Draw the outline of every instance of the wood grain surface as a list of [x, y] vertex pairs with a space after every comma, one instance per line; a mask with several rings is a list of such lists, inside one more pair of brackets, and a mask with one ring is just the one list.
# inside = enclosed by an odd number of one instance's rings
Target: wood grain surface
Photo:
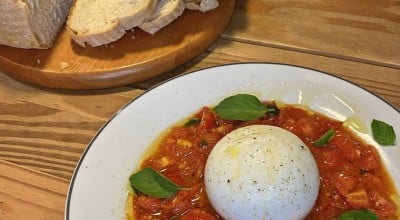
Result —
[[0, 219], [5, 220], [21, 219], [40, 220], [60, 220], [64, 218], [65, 199], [69, 185], [68, 181], [31, 170], [0, 160]]
[[[130, 100], [155, 85], [177, 76], [208, 67], [233, 63], [250, 62], [269, 62], [296, 65], [323, 71], [350, 81], [380, 96], [396, 108], [400, 109], [400, 29], [400, 1], [346, 1], [316, 0], [312, 1], [242, 0], [237, 2], [236, 9], [230, 24], [220, 38], [204, 52], [179, 67], [158, 76], [126, 86], [108, 89], [80, 91], [45, 89], [20, 82], [0, 72], [0, 159], [7, 161], [8, 165], [13, 164], [34, 170], [32, 178], [37, 175], [40, 181], [34, 182], [40, 185], [42, 176], [39, 172], [48, 177], [69, 181], [82, 152], [101, 126], [114, 114]], [[9, 214], [12, 208], [4, 209], [1, 204], [4, 192], [0, 189], [0, 220], [2, 212], [11, 216], [7, 219], [25, 219], [31, 206], [14, 199], [7, 199], [8, 207], [25, 211], [19, 216]], [[0, 165], [0, 187], [5, 183], [20, 183], [14, 168]], [[59, 197], [50, 193], [48, 200], [58, 204]], [[38, 207], [43, 197], [36, 196], [37, 200]], [[66, 192], [60, 188], [56, 190], [61, 195]], [[1, 169], [12, 170], [4, 175]], [[50, 212], [46, 219], [53, 219]]]
[[204, 13], [197, 11], [187, 10], [177, 19], [170, 24], [153, 35], [147, 33], [136, 28], [126, 34], [122, 39], [104, 46], [82, 48], [72, 41], [64, 27], [53, 48], [42, 50], [30, 50], [14, 48], [0, 45], [0, 69], [11, 76], [19, 80], [50, 88], [67, 89], [94, 89], [114, 87], [124, 85], [143, 80], [162, 74], [179, 66], [205, 51], [221, 34], [228, 24], [235, 8], [235, 0], [221, 1], [220, 7]]
[[50, 91], [41, 93], [35, 88], [22, 84], [2, 75], [0, 79], [0, 92], [1, 96], [0, 109], [0, 158], [36, 169], [62, 178], [69, 179], [83, 150], [101, 126], [121, 107], [133, 97], [141, 93], [139, 90], [117, 89], [107, 92], [107, 90], [90, 92], [60, 93]]
[[280, 0], [243, 0], [237, 2], [237, 10], [231, 23], [231, 27], [225, 32], [225, 36], [232, 40], [304, 52], [313, 54], [386, 66], [400, 68], [400, 1], [392, 0], [367, 1], [363, 0], [324, 0], [302, 1]]

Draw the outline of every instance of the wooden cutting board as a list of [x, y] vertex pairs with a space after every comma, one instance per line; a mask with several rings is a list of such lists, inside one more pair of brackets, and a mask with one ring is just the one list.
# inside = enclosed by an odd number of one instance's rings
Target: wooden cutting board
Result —
[[68, 89], [94, 89], [121, 86], [151, 78], [171, 70], [187, 62], [203, 52], [221, 35], [231, 19], [235, 6], [235, 0], [220, 0], [220, 7], [205, 13], [187, 10], [175, 21], [153, 35], [144, 32], [137, 28], [127, 34], [121, 39], [108, 45], [99, 47], [80, 47], [71, 40], [65, 28], [61, 32], [53, 48], [44, 50], [12, 48], [0, 45], [0, 69], [10, 76], [21, 81], [51, 88]]

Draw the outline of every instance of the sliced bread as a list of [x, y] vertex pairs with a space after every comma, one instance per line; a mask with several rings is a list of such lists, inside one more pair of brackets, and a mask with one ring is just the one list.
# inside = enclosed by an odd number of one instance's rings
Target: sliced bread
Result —
[[178, 17], [182, 14], [185, 9], [185, 4], [183, 0], [159, 0], [155, 11], [151, 17], [151, 18], [139, 26], [141, 29], [149, 33], [153, 34], [160, 30], [162, 28], [169, 24]]
[[192, 10], [198, 10], [202, 12], [205, 12], [216, 8], [220, 5], [219, 4], [218, 0], [184, 0], [186, 5], [186, 8]]
[[75, 3], [71, 9], [67, 24], [68, 29], [72, 39], [77, 43], [83, 46], [89, 44], [94, 47], [110, 43], [119, 39], [126, 33], [126, 31], [140, 25], [151, 17], [156, 7], [158, 0], [76, 0]]
[[29, 48], [45, 49], [52, 46], [57, 36], [67, 17], [72, 0], [0, 0], [0, 44], [15, 47], [28, 49]]

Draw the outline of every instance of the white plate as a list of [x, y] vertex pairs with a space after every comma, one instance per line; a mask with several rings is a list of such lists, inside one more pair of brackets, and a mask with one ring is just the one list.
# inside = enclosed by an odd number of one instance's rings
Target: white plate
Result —
[[172, 125], [205, 106], [215, 105], [224, 98], [237, 93], [251, 93], [263, 100], [275, 99], [288, 103], [296, 103], [306, 105], [329, 116], [342, 120], [352, 117], [363, 122], [366, 129], [358, 133], [367, 141], [377, 147], [389, 171], [394, 179], [397, 189], [400, 189], [400, 142], [398, 137], [396, 146], [388, 147], [379, 147], [371, 137], [370, 125], [371, 119], [378, 119], [387, 122], [393, 126], [396, 133], [400, 137], [400, 111], [368, 91], [342, 79], [316, 71], [293, 66], [274, 64], [249, 63], [223, 66], [206, 69], [175, 78], [147, 91], [129, 103], [109, 120], [94, 138], [85, 151], [76, 169], [72, 179], [68, 195], [65, 218], [69, 220], [84, 220], [93, 219], [120, 220], [124, 219], [125, 206], [128, 183], [128, 178], [137, 167], [147, 149], [159, 134]]

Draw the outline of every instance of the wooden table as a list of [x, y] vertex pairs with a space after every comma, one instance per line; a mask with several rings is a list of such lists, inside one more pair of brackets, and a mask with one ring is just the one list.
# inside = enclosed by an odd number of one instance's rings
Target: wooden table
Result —
[[130, 100], [152, 86], [171, 77], [207, 67], [230, 63], [247, 62], [271, 62], [297, 65], [317, 69], [348, 80], [365, 88], [383, 98], [398, 109], [400, 108], [400, 1], [326, 0], [307, 1], [265, 0], [238, 0], [234, 17], [225, 32], [209, 49], [192, 61], [168, 73], [147, 81], [113, 89], [89, 91], [65, 91], [44, 89], [18, 82], [0, 72], [0, 220], [14, 219], [63, 219], [65, 200], [69, 181], [82, 152], [100, 127], [116, 112]]

